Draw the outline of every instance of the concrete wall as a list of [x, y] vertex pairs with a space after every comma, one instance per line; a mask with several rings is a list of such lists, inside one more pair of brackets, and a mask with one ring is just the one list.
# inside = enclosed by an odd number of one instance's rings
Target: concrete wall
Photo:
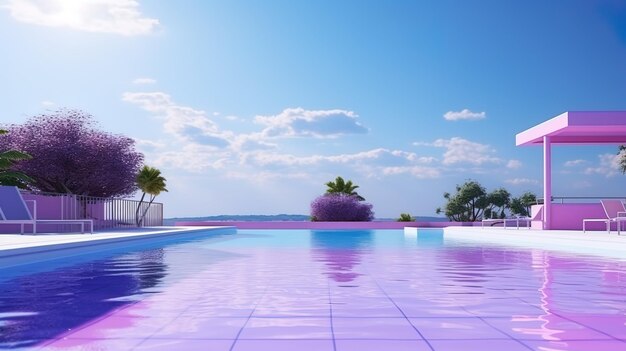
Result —
[[402, 229], [406, 227], [437, 228], [443, 228], [449, 226], [480, 226], [482, 222], [396, 222], [392, 221], [352, 222], [325, 222], [291, 221], [196, 221], [184, 221], [182, 222], [176, 222], [175, 225], [180, 226], [234, 226], [240, 229]]
[[[607, 218], [601, 203], [568, 203], [564, 204], [552, 203], [552, 220], [551, 229], [556, 230], [582, 230], [582, 223], [583, 219], [602, 218]], [[532, 206], [532, 220], [531, 229], [542, 229], [543, 205], [536, 205]], [[587, 230], [606, 230], [605, 223], [590, 222], [587, 226]], [[614, 223], [612, 228], [615, 229]]]
[[531, 229], [538, 230], [543, 230], [543, 205], [532, 205], [531, 208]]
[[[552, 229], [559, 230], [582, 230], [582, 223], [583, 219], [598, 218], [607, 218], [601, 203], [570, 203], [568, 204], [552, 204]], [[604, 223], [587, 223], [587, 230], [606, 230]]]

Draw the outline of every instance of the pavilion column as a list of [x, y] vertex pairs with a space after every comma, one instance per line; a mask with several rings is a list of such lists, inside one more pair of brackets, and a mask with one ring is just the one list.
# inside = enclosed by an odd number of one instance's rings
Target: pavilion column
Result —
[[544, 200], [543, 225], [543, 229], [547, 230], [551, 228], [551, 209], [552, 205], [551, 172], [551, 140], [550, 136], [543, 136], [543, 157], [544, 163], [543, 167], [544, 171], [543, 178], [544, 178], [543, 189], [544, 189], [543, 196]]

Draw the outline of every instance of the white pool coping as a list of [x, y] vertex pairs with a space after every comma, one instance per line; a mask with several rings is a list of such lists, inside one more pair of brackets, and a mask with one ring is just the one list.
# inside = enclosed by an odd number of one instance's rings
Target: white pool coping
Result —
[[92, 234], [60, 234], [56, 233], [50, 234], [27, 234], [23, 235], [17, 234], [0, 234], [0, 259], [11, 258], [11, 257], [58, 252], [55, 256], [62, 257], [64, 249], [72, 249], [101, 246], [105, 244], [114, 244], [120, 246], [124, 245], [124, 242], [155, 239], [161, 239], [166, 237], [181, 236], [188, 234], [207, 231], [217, 231], [228, 230], [236, 233], [236, 227], [225, 226], [215, 227], [217, 226], [203, 227], [196, 226], [190, 227], [176, 227], [149, 227], [138, 229], [129, 229], [121, 230], [96, 232]]
[[[553, 230], [547, 231], [541, 230], [506, 228], [456, 227], [448, 227], [444, 230], [444, 240], [454, 240], [479, 243], [486, 245], [496, 245], [513, 246], [565, 252], [614, 258], [626, 261], [626, 233], [622, 232], [622, 236], [618, 236], [616, 231], [612, 231], [609, 235], [606, 231], [589, 231], [585, 232], [569, 230]], [[404, 229], [410, 231], [410, 227]]]

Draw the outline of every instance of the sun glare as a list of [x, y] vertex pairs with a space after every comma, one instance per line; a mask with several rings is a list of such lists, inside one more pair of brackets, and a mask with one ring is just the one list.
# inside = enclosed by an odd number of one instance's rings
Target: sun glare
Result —
[[[14, 18], [22, 22], [52, 27], [58, 27], [91, 32], [112, 33], [129, 36], [150, 34], [158, 27], [159, 23], [157, 19], [145, 17], [140, 11], [138, 2], [134, 0], [4, 0], [9, 2], [6, 7]], [[0, 4], [0, 9], [4, 7]]]

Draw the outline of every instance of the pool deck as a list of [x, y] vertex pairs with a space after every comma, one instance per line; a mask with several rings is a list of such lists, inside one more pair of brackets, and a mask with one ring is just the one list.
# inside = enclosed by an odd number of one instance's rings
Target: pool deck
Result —
[[0, 234], [0, 259], [36, 254], [49, 254], [52, 252], [57, 252], [56, 256], [63, 256], [63, 251], [70, 249], [77, 249], [89, 247], [102, 247], [110, 244], [119, 246], [120, 243], [135, 242], [141, 240], [162, 239], [207, 231], [221, 232], [225, 230], [233, 233], [237, 230], [233, 227], [196, 227], [147, 227], [138, 229], [134, 228], [114, 231], [110, 230], [98, 232], [91, 234], [26, 234], [22, 235], [18, 234]]
[[[570, 230], [535, 230], [523, 228], [518, 229], [512, 228], [448, 227], [444, 229], [444, 239], [449, 240], [457, 240], [488, 244], [512, 246], [559, 251], [581, 254], [616, 258], [626, 260], [626, 231], [618, 236], [616, 231], [612, 231], [608, 235], [606, 231], [589, 231], [585, 232]], [[406, 228], [405, 233], [410, 234], [414, 229]]]

